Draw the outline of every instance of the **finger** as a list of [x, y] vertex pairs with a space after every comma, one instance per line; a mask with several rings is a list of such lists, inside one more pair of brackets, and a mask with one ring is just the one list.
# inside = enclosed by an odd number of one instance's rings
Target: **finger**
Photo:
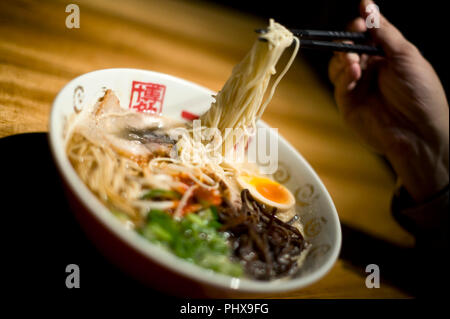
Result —
[[338, 75], [342, 72], [345, 66], [345, 62], [343, 58], [343, 54], [339, 53], [337, 53], [333, 55], [333, 56], [330, 60], [328, 70], [328, 75], [330, 80], [334, 85]]
[[344, 61], [347, 66], [352, 64], [355, 63], [360, 63], [360, 58], [359, 54], [355, 53], [345, 53], [344, 56]]
[[337, 99], [346, 98], [350, 92], [356, 87], [357, 81], [361, 75], [361, 71], [360, 67], [358, 63], [354, 63], [351, 65], [346, 67], [337, 75], [334, 83], [335, 85], [335, 94]]
[[375, 43], [381, 46], [387, 56], [393, 56], [407, 53], [413, 46], [409, 41], [405, 39], [401, 32], [394, 26], [380, 13], [378, 8], [372, 0], [362, 0], [360, 4], [360, 13], [365, 22], [366, 26], [370, 24], [374, 26], [368, 28], [368, 29]]
[[[350, 31], [357, 32], [361, 32], [365, 31], [365, 24], [362, 18], [358, 17], [350, 22], [347, 28]], [[360, 61], [360, 57], [358, 54], [354, 53], [343, 53], [341, 57], [343, 58], [346, 65], [350, 65], [353, 63], [359, 63]], [[352, 44], [354, 42], [350, 41], [343, 41], [344, 43], [348, 43]]]
[[363, 32], [367, 31], [367, 29], [365, 21], [362, 17], [358, 17], [351, 21], [347, 27], [348, 30], [354, 32]]
[[[361, 63], [361, 58], [358, 54], [354, 53], [350, 53], [336, 52], [332, 59], [330, 60], [329, 69], [329, 76], [330, 80], [333, 84], [336, 80], [338, 74], [342, 71], [344, 67], [350, 67], [354, 63]], [[350, 22], [347, 28], [349, 31], [360, 32], [365, 32], [366, 28], [364, 20], [360, 17], [359, 17]], [[353, 43], [350, 41], [342, 41], [345, 43]], [[359, 80], [360, 74], [355, 73], [358, 78]]]
[[[348, 68], [355, 64], [360, 64], [360, 56], [355, 53], [351, 53], [337, 52], [330, 61], [329, 66], [329, 76], [330, 80], [334, 85], [338, 74], [342, 72], [344, 68]], [[361, 74], [359, 73], [355, 73], [356, 79], [354, 80], [358, 80]]]
[[[364, 19], [360, 17], [357, 18], [350, 22], [347, 28], [349, 31], [356, 32], [366, 32], [367, 30], [366, 24]], [[369, 59], [369, 55], [365, 54], [361, 54], [360, 57], [360, 62], [361, 70], [363, 71], [367, 69]]]
[[366, 54], [362, 54], [360, 57], [360, 62], [361, 70], [366, 70], [369, 62], [369, 55]]

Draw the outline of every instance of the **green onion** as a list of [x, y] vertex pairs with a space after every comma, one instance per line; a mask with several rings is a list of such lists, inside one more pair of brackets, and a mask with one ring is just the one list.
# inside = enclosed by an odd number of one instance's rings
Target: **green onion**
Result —
[[111, 209], [111, 211], [122, 223], [126, 223], [130, 221], [131, 220], [129, 216], [125, 213], [119, 210], [115, 209]]
[[155, 189], [151, 189], [142, 196], [141, 199], [172, 199], [172, 200], [181, 198], [181, 194], [175, 191], [171, 190]]
[[225, 235], [217, 230], [221, 225], [217, 219], [217, 212], [215, 207], [211, 207], [201, 211], [197, 214], [193, 213], [187, 214], [182, 220], [178, 221], [174, 219], [168, 214], [160, 210], [150, 210], [147, 217], [147, 223], [138, 230], [144, 237], [153, 242], [159, 243], [171, 251], [177, 256], [205, 268], [232, 276], [239, 277], [242, 273], [242, 266], [238, 263], [231, 260], [231, 250], [229, 246]]

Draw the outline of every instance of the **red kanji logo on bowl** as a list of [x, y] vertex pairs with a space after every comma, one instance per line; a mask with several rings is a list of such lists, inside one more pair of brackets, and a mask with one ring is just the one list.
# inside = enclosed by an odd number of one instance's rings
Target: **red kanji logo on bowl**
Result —
[[129, 108], [137, 110], [139, 112], [161, 113], [163, 105], [166, 86], [161, 84], [146, 82], [132, 81], [132, 87]]

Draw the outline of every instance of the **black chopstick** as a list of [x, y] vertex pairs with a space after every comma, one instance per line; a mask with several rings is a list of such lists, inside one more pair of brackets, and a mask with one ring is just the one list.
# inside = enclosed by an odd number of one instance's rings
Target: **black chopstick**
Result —
[[357, 44], [352, 44], [340, 42], [322, 41], [304, 39], [300, 39], [300, 47], [306, 49], [311, 49], [331, 51], [350, 52], [361, 54], [365, 54], [383, 56], [384, 52], [380, 48], [373, 46], [369, 45]]
[[367, 41], [369, 38], [367, 33], [361, 32], [337, 31], [315, 30], [311, 30], [291, 29], [290, 31], [296, 36], [302, 39], [330, 40], [340, 40], [363, 41]]
[[[351, 52], [362, 54], [376, 55], [383, 56], [384, 54], [380, 48], [366, 44], [354, 44], [339, 42], [332, 42], [338, 40], [349, 40], [353, 42], [364, 42], [369, 40], [369, 37], [367, 33], [359, 32], [337, 31], [292, 29], [290, 31], [296, 36], [300, 38], [300, 48], [332, 51]], [[264, 29], [258, 29], [254, 31], [261, 34], [268, 32]], [[260, 41], [265, 39], [260, 37]], [[322, 41], [327, 40], [329, 41]]]
[[[363, 41], [367, 41], [369, 37], [366, 33], [362, 32], [337, 31], [317, 30], [294, 29], [289, 30], [296, 36], [302, 39], [330, 40], [342, 40]], [[264, 29], [256, 29], [255, 32], [261, 34], [268, 32]]]

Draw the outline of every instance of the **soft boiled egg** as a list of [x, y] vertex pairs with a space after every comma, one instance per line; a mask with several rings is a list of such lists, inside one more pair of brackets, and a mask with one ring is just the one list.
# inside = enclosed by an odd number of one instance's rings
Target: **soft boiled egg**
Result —
[[237, 180], [240, 186], [244, 189], [248, 189], [251, 195], [258, 201], [271, 207], [275, 207], [283, 211], [290, 209], [295, 203], [295, 199], [291, 192], [287, 188], [273, 180], [269, 179], [269, 178], [256, 175], [248, 174], [242, 174], [238, 176]]

